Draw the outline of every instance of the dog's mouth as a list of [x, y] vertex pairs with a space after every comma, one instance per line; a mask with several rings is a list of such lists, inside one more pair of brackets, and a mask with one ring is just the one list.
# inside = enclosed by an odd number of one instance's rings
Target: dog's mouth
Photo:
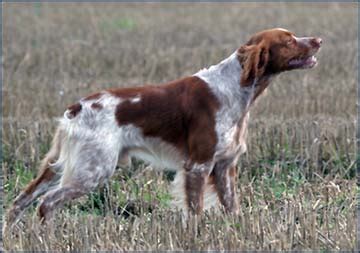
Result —
[[315, 67], [317, 64], [317, 59], [313, 54], [312, 56], [300, 58], [296, 58], [292, 59], [288, 62], [288, 65], [293, 68], [299, 68], [306, 69]]

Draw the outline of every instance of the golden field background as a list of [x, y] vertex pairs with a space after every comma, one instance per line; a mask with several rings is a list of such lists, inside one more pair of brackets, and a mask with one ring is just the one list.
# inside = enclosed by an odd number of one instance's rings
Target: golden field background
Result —
[[105, 88], [160, 83], [193, 74], [202, 68], [218, 63], [242, 45], [254, 32], [273, 27], [281, 27], [291, 30], [299, 36], [320, 36], [324, 42], [318, 57], [319, 64], [315, 69], [294, 71], [280, 75], [251, 111], [251, 123], [249, 129], [248, 151], [239, 162], [239, 200], [241, 204], [241, 214], [235, 217], [212, 213], [188, 221], [187, 227], [183, 226], [179, 212], [171, 211], [168, 192], [171, 175], [154, 171], [148, 166], [136, 160], [130, 168], [119, 168], [110, 183], [91, 195], [66, 206], [48, 227], [39, 226], [33, 207], [24, 217], [12, 234], [3, 235], [5, 249], [24, 250], [171, 250], [194, 249], [198, 250], [221, 249], [235, 250], [354, 249], [356, 245], [356, 196], [357, 190], [355, 172], [356, 151], [355, 147], [358, 55], [357, 5], [342, 3], [212, 3], [84, 4], [47, 3], [15, 4], [5, 3], [3, 10], [3, 146], [4, 208], [35, 175], [39, 162], [49, 147], [57, 117], [61, 117], [66, 107], [86, 95]]

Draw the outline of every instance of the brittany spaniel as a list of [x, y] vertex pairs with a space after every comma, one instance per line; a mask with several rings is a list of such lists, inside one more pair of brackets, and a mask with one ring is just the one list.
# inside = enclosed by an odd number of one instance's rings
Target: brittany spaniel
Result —
[[312, 68], [318, 63], [314, 55], [321, 48], [322, 39], [314, 37], [297, 37], [291, 32], [278, 28], [262, 31], [252, 36], [249, 41], [220, 63], [199, 71], [193, 75], [164, 84], [129, 88], [110, 89], [91, 95], [68, 107], [60, 121], [50, 150], [42, 162], [39, 174], [21, 193], [15, 200], [6, 217], [6, 226], [14, 224], [24, 210], [39, 196], [44, 195], [39, 205], [38, 212], [41, 219], [47, 220], [55, 210], [68, 201], [79, 197], [88, 193], [111, 177], [119, 161], [126, 161], [131, 157], [136, 157], [160, 167], [178, 171], [174, 181], [175, 202], [181, 205], [186, 212], [198, 214], [205, 208], [219, 201], [227, 212], [236, 213], [238, 209], [236, 193], [236, 166], [239, 156], [246, 151], [246, 138], [250, 107], [261, 93], [266, 89], [273, 78], [280, 73], [288, 70]]

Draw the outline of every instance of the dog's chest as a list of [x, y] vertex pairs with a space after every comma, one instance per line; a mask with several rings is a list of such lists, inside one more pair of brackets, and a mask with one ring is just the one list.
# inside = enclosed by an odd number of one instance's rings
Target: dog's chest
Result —
[[[221, 154], [225, 154], [230, 157], [232, 156], [236, 157], [242, 153], [246, 152], [246, 144], [247, 128], [249, 117], [249, 113], [246, 113], [242, 119], [237, 121], [233, 119], [227, 119], [224, 117], [219, 117], [218, 123], [216, 127], [218, 138], [217, 153]], [[225, 116], [227, 115], [222, 115]]]

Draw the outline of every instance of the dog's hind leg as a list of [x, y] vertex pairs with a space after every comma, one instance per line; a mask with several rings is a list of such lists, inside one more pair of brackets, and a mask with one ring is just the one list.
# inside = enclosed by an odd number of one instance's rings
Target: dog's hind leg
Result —
[[31, 205], [36, 199], [47, 191], [50, 187], [54, 185], [59, 178], [58, 174], [61, 170], [61, 166], [56, 164], [57, 159], [58, 160], [61, 147], [61, 131], [58, 129], [54, 137], [51, 149], [43, 160], [41, 164], [38, 176], [27, 185], [26, 187], [18, 196], [14, 201], [10, 209], [8, 210], [3, 228], [4, 232], [10, 227], [18, 220], [25, 209]]
[[71, 184], [64, 186], [60, 186], [48, 192], [44, 197], [38, 209], [38, 214], [42, 222], [46, 222], [50, 219], [52, 215], [54, 210], [62, 206], [66, 202], [85, 195], [90, 192], [90, 190], [81, 185], [72, 185]]
[[95, 139], [85, 139], [81, 141], [78, 140], [74, 143], [69, 143], [71, 147], [71, 151], [67, 152], [67, 156], [59, 186], [46, 193], [41, 202], [38, 209], [38, 213], [42, 222], [47, 221], [51, 218], [54, 211], [62, 206], [68, 201], [73, 200], [89, 193], [94, 190], [97, 186], [106, 182], [111, 177], [115, 170], [118, 159], [119, 151], [117, 141], [110, 141], [104, 138], [100, 141]]

